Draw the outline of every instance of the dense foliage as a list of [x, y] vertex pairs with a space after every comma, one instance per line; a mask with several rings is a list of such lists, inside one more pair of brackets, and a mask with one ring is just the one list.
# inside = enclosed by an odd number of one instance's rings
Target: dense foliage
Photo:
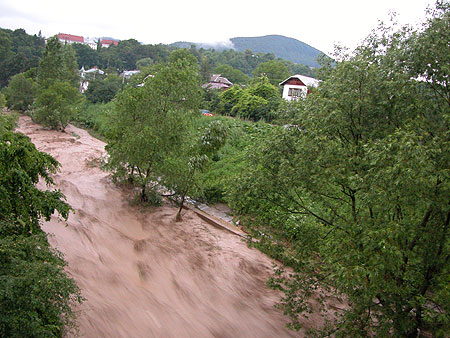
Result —
[[115, 101], [115, 109], [109, 117], [110, 129], [107, 134], [108, 144], [106, 148], [109, 154], [108, 167], [113, 170], [115, 178], [120, 181], [125, 180], [140, 188], [139, 199], [143, 202], [159, 203], [158, 195], [161, 186], [172, 192], [172, 196], [179, 197], [180, 205], [178, 216], [179, 219], [186, 196], [197, 191], [200, 172], [204, 170], [212, 155], [226, 140], [226, 128], [219, 120], [200, 128], [199, 121], [201, 117], [199, 110], [202, 95], [197, 60], [189, 51], [180, 49], [172, 52], [168, 63], [157, 65], [155, 75], [147, 78], [141, 86], [129, 86], [118, 95]]
[[395, 32], [383, 26], [351, 55], [338, 55], [336, 64], [322, 68], [323, 81], [317, 90], [293, 110], [291, 125], [274, 129], [248, 149], [248, 166], [231, 187], [230, 202], [235, 210], [252, 217], [253, 234], [260, 240], [257, 245], [293, 267], [294, 273], [289, 275], [280, 270], [270, 284], [284, 292], [282, 309], [293, 318], [292, 327], [299, 328], [298, 315], [305, 315], [312, 310], [311, 298], [314, 294], [324, 301], [331, 294], [342, 297], [348, 305], [337, 311], [336, 319], [315, 330], [317, 336], [354, 337], [417, 337], [428, 332], [437, 337], [447, 337], [450, 330], [450, 228], [450, 178], [449, 174], [450, 152], [450, 96], [448, 63], [450, 35], [450, 4], [438, 3], [437, 8], [421, 30], [405, 28]]
[[215, 108], [216, 111], [224, 115], [237, 116], [245, 119], [249, 119], [255, 121], [262, 120], [271, 121], [274, 116], [276, 115], [278, 107], [282, 101], [279, 89], [270, 83], [268, 77], [262, 76], [254, 79], [247, 87], [243, 88], [236, 85], [225, 91], [219, 94], [219, 99]]
[[126, 179], [141, 187], [141, 198], [144, 202], [148, 199], [147, 190], [150, 183], [155, 182], [158, 176], [158, 167], [163, 159], [174, 149], [180, 146], [186, 133], [188, 133], [192, 117], [198, 113], [198, 108], [201, 96], [198, 74], [195, 64], [195, 58], [189, 54], [191, 58], [179, 58], [175, 55], [170, 63], [161, 65], [154, 77], [148, 79], [144, 86], [139, 87], [129, 86], [116, 97], [116, 108], [111, 117], [110, 125], [112, 129], [108, 135], [109, 142], [107, 148], [110, 155], [109, 166], [114, 172], [115, 177], [120, 180]]
[[15, 110], [23, 112], [27, 111], [33, 103], [36, 95], [37, 87], [36, 83], [33, 78], [26, 77], [24, 73], [20, 73], [13, 76], [10, 80], [7, 87], [3, 89], [7, 105], [9, 109]]
[[58, 169], [59, 163], [49, 155], [38, 151], [27, 136], [10, 131], [14, 125], [10, 115], [0, 114], [0, 319], [0, 337], [62, 337], [64, 333], [74, 327], [74, 315], [71, 309], [72, 302], [82, 302], [79, 290], [74, 282], [64, 272], [65, 263], [61, 255], [49, 246], [46, 235], [40, 228], [40, 220], [49, 220], [53, 213], [58, 212], [62, 218], [67, 219], [70, 208], [59, 190], [41, 190], [36, 187], [39, 179], [48, 186], [54, 183], [50, 175]]
[[37, 75], [38, 91], [34, 106], [33, 119], [39, 123], [51, 128], [63, 131], [72, 118], [76, 104], [82, 99], [78, 91], [79, 81], [78, 71], [74, 53], [72, 46], [63, 46], [59, 41], [56, 35], [48, 39], [42, 58], [40, 61]]
[[115, 96], [122, 86], [122, 78], [114, 74], [110, 74], [104, 78], [98, 78], [90, 80], [88, 88], [85, 93], [86, 99], [95, 104], [101, 102], [106, 103], [111, 101]]
[[44, 47], [44, 38], [40, 35], [29, 35], [22, 29], [17, 29], [13, 31], [8, 29], [0, 29], [0, 89], [5, 86], [6, 86], [11, 77], [17, 74], [22, 73], [30, 69], [38, 66]]

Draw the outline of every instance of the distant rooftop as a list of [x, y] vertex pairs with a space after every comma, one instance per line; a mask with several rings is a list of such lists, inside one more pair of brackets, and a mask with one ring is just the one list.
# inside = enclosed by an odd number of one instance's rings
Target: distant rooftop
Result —
[[320, 81], [314, 78], [298, 74], [296, 75], [290, 76], [290, 77], [278, 84], [281, 86], [283, 85], [287, 82], [292, 79], [296, 79], [301, 81], [305, 86], [312, 87], [316, 87], [318, 86]]

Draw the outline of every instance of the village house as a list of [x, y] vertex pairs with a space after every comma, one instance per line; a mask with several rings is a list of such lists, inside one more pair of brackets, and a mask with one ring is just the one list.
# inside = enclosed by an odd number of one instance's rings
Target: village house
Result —
[[[58, 36], [59, 41], [64, 44], [70, 44], [77, 43], [84, 44], [95, 50], [97, 49], [98, 43], [97, 45], [98, 39], [92, 38], [85, 38], [82, 36], [70, 35], [72, 34], [59, 33]], [[117, 40], [109, 39], [103, 39], [101, 40], [100, 41], [100, 46], [106, 48], [112, 45], [118, 45], [118, 41]]]
[[99, 42], [101, 43], [101, 47], [103, 48], [107, 48], [112, 45], [118, 45], [118, 41], [117, 40], [107, 39], [103, 39]]
[[80, 80], [81, 78], [80, 85], [80, 92], [83, 93], [87, 90], [89, 83], [90, 80], [94, 80], [97, 74], [102, 75], [106, 74], [102, 70], [97, 67], [94, 67], [90, 69], [86, 70], [85, 71], [84, 66], [80, 69]]
[[65, 44], [79, 43], [84, 44], [84, 37], [82, 36], [78, 36], [69, 34], [59, 33], [58, 36], [59, 41]]
[[283, 91], [282, 96], [284, 100], [291, 101], [296, 101], [300, 98], [304, 98], [309, 92], [309, 88], [313, 87], [317, 87], [320, 81], [314, 78], [302, 75], [297, 74], [289, 77], [278, 85], [283, 86]]
[[210, 78], [209, 82], [202, 85], [202, 88], [211, 89], [215, 89], [226, 90], [231, 87], [234, 84], [231, 82], [226, 78], [221, 76], [221, 74], [212, 74]]

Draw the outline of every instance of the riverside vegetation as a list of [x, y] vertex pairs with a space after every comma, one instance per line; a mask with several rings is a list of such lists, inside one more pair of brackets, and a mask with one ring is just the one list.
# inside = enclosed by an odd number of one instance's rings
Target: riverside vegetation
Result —
[[[258, 240], [251, 243], [291, 268], [289, 273], [280, 267], [268, 284], [284, 293], [279, 307], [292, 319], [291, 328], [299, 330], [298, 316], [306, 316], [312, 310], [311, 297], [317, 295], [326, 312], [326, 296], [335, 295], [345, 300], [343, 308], [335, 311], [334, 318], [309, 333], [313, 337], [418, 337], [422, 336], [447, 337], [450, 330], [450, 165], [450, 92], [449, 83], [450, 3], [439, 0], [420, 28], [381, 25], [352, 53], [338, 48], [334, 61], [324, 59], [318, 74], [322, 84], [305, 99], [292, 103], [277, 101], [271, 80], [257, 77], [245, 88], [235, 87], [223, 93], [202, 93], [200, 86], [202, 66], [189, 49], [172, 52], [167, 62], [153, 64], [121, 89], [111, 102], [92, 105], [79, 97], [73, 102], [43, 111], [45, 115], [52, 110], [67, 111], [72, 119], [94, 129], [105, 137], [110, 158], [108, 165], [118, 180], [129, 182], [139, 188], [141, 201], [160, 201], [155, 183], [164, 185], [183, 202], [186, 196], [228, 203], [252, 236]], [[217, 113], [247, 118], [253, 121], [223, 116], [202, 117], [198, 111], [206, 105]], [[37, 93], [50, 93], [39, 79], [44, 63], [37, 70]], [[12, 79], [5, 95], [10, 106], [14, 103], [13, 84]], [[35, 99], [36, 108], [45, 107], [45, 100]], [[25, 73], [20, 80], [33, 81], [33, 75]], [[70, 52], [57, 54], [71, 59]], [[50, 56], [49, 45], [43, 59]]]
[[0, 290], [0, 337], [59, 337], [75, 328], [74, 315], [70, 306], [83, 300], [74, 281], [66, 275], [64, 269], [65, 263], [61, 254], [50, 247], [45, 233], [40, 229], [40, 221], [49, 219], [53, 213], [58, 212], [62, 219], [67, 219], [70, 207], [64, 200], [64, 196], [57, 190], [41, 190], [35, 186], [40, 179], [48, 186], [54, 184], [50, 174], [57, 172], [59, 164], [49, 155], [38, 151], [27, 136], [11, 131], [14, 126], [14, 118], [10, 115], [6, 116], [2, 113], [0, 117]]

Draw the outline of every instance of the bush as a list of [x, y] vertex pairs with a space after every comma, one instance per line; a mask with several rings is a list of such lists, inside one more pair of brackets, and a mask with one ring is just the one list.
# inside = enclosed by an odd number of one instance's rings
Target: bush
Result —
[[65, 263], [61, 254], [51, 249], [44, 233], [40, 233], [28, 236], [20, 235], [14, 235], [4, 236], [3, 231], [9, 227], [15, 227], [2, 221], [0, 225], [2, 232], [0, 236], [0, 291], [0, 336], [13, 338], [38, 337], [62, 337], [64, 333], [74, 327], [74, 315], [71, 309], [72, 302], [81, 302], [82, 298], [79, 290], [74, 281], [65, 274], [64, 269]]
[[25, 77], [23, 73], [13, 76], [9, 82], [8, 86], [4, 90], [7, 105], [9, 109], [16, 110], [23, 112], [29, 109], [33, 102], [35, 98], [36, 92], [36, 86], [35, 82], [31, 79]]
[[105, 79], [97, 79], [89, 82], [89, 86], [85, 93], [86, 98], [93, 103], [99, 103], [101, 102], [106, 103], [112, 100], [120, 89], [121, 87], [121, 80], [119, 76], [115, 75], [110, 75]]
[[66, 125], [70, 122], [78, 101], [82, 98], [77, 89], [67, 82], [55, 82], [47, 88], [41, 90], [37, 97], [36, 101], [35, 110], [32, 117], [37, 122], [45, 126], [50, 128], [64, 131]]

